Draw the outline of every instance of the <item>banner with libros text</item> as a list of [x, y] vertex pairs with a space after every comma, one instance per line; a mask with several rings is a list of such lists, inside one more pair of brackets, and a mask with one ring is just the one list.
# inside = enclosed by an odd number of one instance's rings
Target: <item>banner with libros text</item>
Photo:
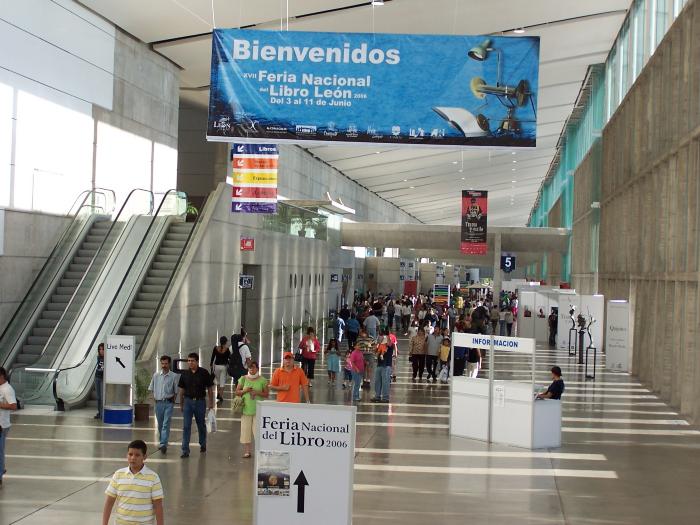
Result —
[[378, 143], [399, 145], [536, 147], [536, 134], [539, 37], [460, 36], [260, 31], [254, 30], [218, 29], [213, 32], [208, 140], [254, 142], [307, 142]]

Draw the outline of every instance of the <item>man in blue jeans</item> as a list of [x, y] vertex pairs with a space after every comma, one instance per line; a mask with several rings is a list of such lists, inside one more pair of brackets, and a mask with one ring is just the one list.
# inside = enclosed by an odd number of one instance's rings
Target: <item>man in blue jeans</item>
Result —
[[189, 353], [187, 361], [189, 369], [180, 375], [178, 384], [181, 396], [180, 407], [183, 412], [182, 458], [189, 458], [190, 450], [189, 446], [192, 421], [192, 416], [194, 416], [198, 429], [200, 449], [200, 453], [205, 453], [207, 436], [205, 421], [208, 396], [208, 406], [210, 410], [214, 408], [213, 385], [213, 377], [206, 369], [199, 367], [199, 357], [197, 353]]
[[385, 328], [376, 348], [376, 365], [374, 373], [374, 379], [375, 397], [370, 400], [373, 402], [389, 402], [389, 397], [393, 359], [395, 349], [394, 344], [390, 336], [390, 330]]
[[159, 438], [159, 451], [164, 454], [167, 452], [171, 420], [174, 405], [177, 395], [179, 379], [179, 375], [171, 370], [171, 357], [164, 355], [160, 357], [161, 372], [154, 373], [148, 390], [153, 393]]

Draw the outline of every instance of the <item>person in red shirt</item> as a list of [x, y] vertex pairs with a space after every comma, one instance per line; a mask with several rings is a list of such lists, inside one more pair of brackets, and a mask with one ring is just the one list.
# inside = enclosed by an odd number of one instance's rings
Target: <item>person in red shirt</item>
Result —
[[315, 335], [315, 331], [313, 327], [308, 327], [305, 335], [301, 340], [298, 347], [302, 354], [302, 368], [309, 381], [307, 386], [311, 387], [314, 376], [314, 372], [317, 355], [321, 350], [321, 346]]
[[283, 365], [273, 373], [271, 381], [269, 385], [269, 389], [277, 392], [277, 401], [281, 402], [296, 403], [300, 403], [301, 399], [300, 390], [303, 391], [306, 402], [310, 404], [309, 387], [309, 383], [307, 378], [302, 369], [294, 366], [293, 356], [292, 352], [285, 352], [283, 355]]
[[353, 392], [353, 401], [360, 402], [360, 389], [362, 384], [365, 366], [365, 361], [363, 353], [359, 346], [355, 346], [349, 357], [349, 360], [352, 366]]

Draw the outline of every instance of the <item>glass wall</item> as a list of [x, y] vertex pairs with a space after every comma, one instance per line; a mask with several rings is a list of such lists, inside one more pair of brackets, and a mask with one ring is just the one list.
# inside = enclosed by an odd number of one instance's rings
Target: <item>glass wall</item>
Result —
[[[605, 63], [591, 66], [591, 95], [585, 103], [583, 115], [578, 121], [569, 123], [563, 132], [558, 151], [559, 161], [556, 169], [549, 173], [539, 192], [537, 203], [531, 212], [528, 225], [532, 227], [548, 227], [548, 215], [552, 207], [561, 199], [562, 227], [571, 227], [573, 219], [573, 174], [592, 146], [601, 136], [602, 129], [615, 112], [673, 22], [680, 14], [688, 0], [634, 0]], [[570, 274], [570, 255], [565, 255], [562, 261], [562, 278], [568, 281]], [[542, 278], [547, 274], [546, 257], [541, 264]], [[591, 267], [597, 267], [597, 245], [594, 254], [596, 261], [591, 261]], [[593, 239], [597, 240], [597, 224], [594, 224]]]
[[132, 188], [139, 187], [161, 194], [177, 185], [177, 149], [95, 120], [92, 116], [92, 105], [82, 102], [72, 107], [57, 96], [57, 100], [49, 100], [50, 92], [44, 97], [0, 82], [0, 206], [62, 214], [66, 213], [78, 194], [95, 186], [112, 189], [116, 192], [117, 207]]

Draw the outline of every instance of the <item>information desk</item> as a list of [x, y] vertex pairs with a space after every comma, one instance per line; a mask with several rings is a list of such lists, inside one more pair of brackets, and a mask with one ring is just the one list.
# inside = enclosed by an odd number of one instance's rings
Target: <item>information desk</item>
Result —
[[[492, 435], [492, 442], [533, 449], [561, 447], [561, 402], [557, 400], [535, 400], [531, 384], [511, 381], [494, 380]], [[488, 379], [470, 378], [462, 376], [451, 378], [450, 435], [488, 441], [489, 385]]]

